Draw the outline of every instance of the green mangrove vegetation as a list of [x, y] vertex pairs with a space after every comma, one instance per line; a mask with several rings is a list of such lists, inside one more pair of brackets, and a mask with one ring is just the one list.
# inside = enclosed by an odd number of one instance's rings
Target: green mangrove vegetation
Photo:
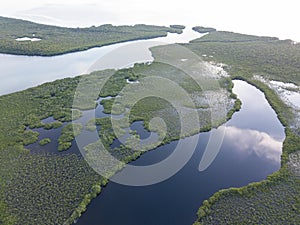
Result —
[[[232, 79], [241, 79], [255, 86], [263, 92], [271, 106], [275, 110], [280, 121], [285, 127], [286, 138], [283, 144], [283, 150], [281, 158], [281, 169], [268, 177], [267, 179], [241, 188], [232, 188], [225, 190], [221, 190], [203, 202], [197, 213], [198, 218], [194, 225], [203, 224], [298, 224], [300, 220], [300, 185], [299, 174], [295, 173], [292, 167], [291, 159], [295, 154], [299, 154], [300, 146], [300, 138], [295, 131], [295, 127], [294, 120], [296, 116], [291, 108], [284, 103], [275, 92], [268, 85], [257, 79], [257, 74], [267, 79], [285, 82], [291, 82], [299, 86], [300, 69], [299, 65], [300, 59], [300, 47], [296, 45], [290, 40], [280, 40], [276, 38], [268, 37], [260, 37], [229, 32], [212, 32], [186, 46], [203, 58], [205, 60], [211, 61], [213, 59], [204, 56], [208, 55], [212, 55], [215, 62], [224, 64], [223, 68], [228, 71]], [[299, 164], [299, 156], [294, 163]]]
[[[13, 158], [1, 165], [1, 173], [9, 173], [5, 176], [10, 176], [9, 181], [5, 185], [8, 191], [5, 192], [4, 199], [6, 203], [8, 217], [1, 213], [3, 224], [71, 224], [70, 217], [76, 213], [78, 214], [84, 211], [83, 205], [88, 199], [92, 199], [99, 189], [92, 188], [106, 181], [93, 171], [86, 163], [83, 159], [75, 155], [68, 155], [64, 156], [41, 154], [31, 154], [20, 149], [20, 152], [16, 152], [16, 147], [10, 147], [0, 151], [1, 155], [6, 154]], [[6, 209], [1, 206], [1, 210]], [[8, 165], [9, 162], [13, 165]], [[9, 158], [6, 156], [6, 160]]]
[[[43, 154], [45, 153], [34, 154], [26, 149], [26, 145], [37, 142], [39, 133], [32, 129], [41, 128], [48, 130], [62, 127], [59, 139], [49, 141], [59, 141], [59, 151], [67, 150], [76, 136], [79, 135], [84, 125], [86, 130], [94, 131], [99, 126], [99, 135], [104, 146], [111, 154], [125, 163], [132, 161], [141, 155], [143, 151], [134, 151], [134, 149], [147, 150], [153, 149], [159, 144], [163, 144], [179, 138], [191, 135], [203, 130], [209, 130], [212, 126], [209, 114], [210, 106], [204, 99], [203, 90], [194, 81], [191, 77], [179, 69], [163, 63], [156, 62], [150, 65], [136, 64], [133, 68], [118, 70], [104, 70], [81, 76], [59, 80], [8, 95], [0, 96], [0, 118], [1, 122], [0, 137], [1, 170], [0, 209], [0, 221], [7, 224], [70, 224], [84, 212], [88, 203], [100, 192], [101, 188], [107, 181], [92, 170], [82, 158], [67, 152], [67, 155]], [[131, 123], [139, 120], [144, 121], [145, 128], [159, 134], [157, 142], [143, 146], [139, 144], [140, 138], [138, 134], [130, 131], [131, 136], [125, 144], [111, 149], [111, 145], [116, 138], [116, 134], [124, 134], [124, 128], [129, 128]], [[82, 110], [95, 109], [99, 97], [108, 97], [112, 97], [101, 101], [106, 112], [116, 114], [127, 113], [126, 108], [130, 107], [129, 121], [121, 120], [114, 127], [110, 118], [97, 118], [85, 124], [69, 123], [82, 116]], [[228, 102], [228, 113], [233, 107], [235, 101], [230, 93], [231, 79], [220, 79], [221, 87], [219, 91], [223, 97], [220, 101]], [[95, 142], [85, 147], [87, 157], [94, 163], [99, 163], [99, 143]], [[168, 80], [178, 84], [168, 89], [166, 96], [150, 97], [165, 89], [165, 83], [155, 81], [156, 77], [164, 81]], [[125, 164], [120, 164], [113, 168], [107, 167], [107, 176], [111, 176]], [[189, 96], [190, 102], [181, 97], [177, 92], [178, 87], [183, 88]], [[199, 126], [189, 117], [195, 109], [200, 122]], [[151, 119], [157, 117], [162, 118], [164, 122], [151, 123]], [[141, 100], [136, 99], [141, 92], [150, 96]], [[110, 161], [100, 155], [100, 159], [109, 165]], [[40, 145], [46, 144], [50, 139], [42, 139]], [[48, 118], [53, 118], [54, 122], [43, 122]], [[128, 83], [126, 79], [140, 82], [136, 83]], [[183, 114], [181, 124], [178, 110]], [[179, 132], [182, 127], [183, 133]], [[39, 213], [42, 208], [43, 214]], [[227, 118], [218, 118], [223, 120]]]
[[171, 28], [182, 30], [186, 28], [185, 27], [184, 25], [170, 25]]
[[[106, 113], [120, 114], [125, 112], [125, 107], [130, 108], [129, 122], [140, 121], [144, 121], [144, 125], [147, 130], [151, 130], [149, 124], [151, 119], [157, 117], [162, 118], [168, 131], [164, 131], [163, 125], [155, 131], [165, 135], [163, 143], [167, 143], [171, 141], [197, 133], [200, 131], [209, 130], [213, 124], [211, 124], [210, 107], [220, 107], [218, 104], [211, 106], [204, 100], [205, 96], [199, 84], [193, 80], [190, 76], [178, 68], [159, 62], [155, 62], [149, 65], [141, 64], [137, 64], [131, 69], [127, 69], [128, 74], [136, 74], [140, 83], [130, 84], [122, 91], [120, 96], [107, 100], [103, 102], [104, 109]], [[239, 109], [240, 105], [236, 100], [236, 96], [232, 95], [232, 84], [231, 79], [219, 78], [219, 82], [216, 82], [216, 93], [220, 92], [220, 97], [226, 102], [228, 117], [229, 119], [233, 112]], [[182, 87], [190, 96], [192, 102], [188, 102], [178, 91]], [[195, 124], [190, 116], [196, 109], [200, 124]], [[166, 80], [171, 80], [176, 83], [176, 86], [170, 87], [166, 90]], [[225, 115], [212, 122], [216, 124], [222, 123], [227, 120]], [[155, 58], [159, 56], [160, 52], [152, 49]], [[148, 97], [139, 100], [140, 93]], [[178, 107], [181, 111], [181, 118], [178, 112]], [[120, 73], [116, 73], [116, 80], [118, 75], [122, 77]], [[112, 103], [114, 103], [114, 107], [112, 109]], [[161, 93], [163, 89], [164, 93]], [[217, 98], [215, 95], [213, 98]]]
[[[73, 97], [80, 78], [69, 78], [44, 84], [34, 88], [0, 97], [0, 103], [1, 107], [0, 114], [1, 125], [0, 134], [0, 221], [4, 224], [63, 224], [73, 213], [76, 208], [83, 200], [85, 195], [91, 193], [91, 187], [96, 184], [103, 181], [103, 178], [93, 171], [81, 157], [72, 155], [32, 154], [24, 148], [24, 146], [37, 142], [39, 133], [30, 129], [43, 127], [47, 129], [59, 127], [65, 122], [71, 122], [73, 112], [75, 116], [80, 116], [80, 111], [72, 110]], [[57, 121], [50, 123], [42, 123], [43, 119], [51, 117]], [[42, 209], [43, 214], [39, 213]]]
[[24, 131], [21, 138], [22, 138], [22, 141], [25, 146], [31, 144], [32, 144], [38, 141], [38, 139], [39, 133], [31, 130], [28, 130]]
[[60, 136], [58, 140], [59, 145], [58, 146], [58, 151], [63, 151], [67, 150], [72, 146], [72, 142], [75, 138], [77, 136], [80, 134], [83, 127], [82, 124], [78, 123], [71, 123], [73, 124], [69, 124], [64, 127], [63, 128]]
[[64, 124], [62, 122], [58, 121], [50, 123], [44, 123], [43, 128], [47, 130], [54, 129], [56, 129], [62, 126]]
[[[110, 44], [141, 39], [148, 39], [158, 37], [166, 36], [168, 32], [175, 33], [182, 33], [182, 27], [174, 26], [171, 27], [155, 26], [140, 24], [132, 26], [115, 26], [108, 24], [86, 28], [67, 28], [55, 26], [44, 25], [22, 20], [3, 17], [0, 17], [0, 52], [8, 54], [26, 55], [49, 56], [58, 55], [73, 52], [86, 50], [95, 47], [99, 47]], [[35, 38], [42, 39], [39, 41], [18, 41], [14, 39], [23, 37]]]
[[43, 146], [48, 144], [52, 141], [51, 140], [50, 138], [46, 138], [42, 139], [40, 142], [39, 140], [39, 145]]
[[207, 33], [216, 31], [216, 29], [214, 28], [208, 27], [196, 26], [192, 28], [194, 31], [201, 33]]
[[[286, 139], [283, 147], [282, 166], [279, 171], [269, 176], [267, 180], [244, 187], [220, 191], [204, 202], [198, 212], [198, 219], [194, 224], [238, 223], [271, 223], [284, 220], [293, 225], [299, 220], [299, 178], [291, 169], [290, 156], [298, 153], [300, 140], [290, 127], [293, 123], [294, 115], [291, 109], [282, 102], [275, 92], [262, 82], [255, 79], [255, 74], [271, 79], [300, 84], [299, 75], [300, 47], [292, 44], [290, 40], [281, 41], [275, 38], [236, 34], [228, 32], [218, 32], [209, 28], [197, 27], [198, 32], [210, 32], [206, 36], [183, 45], [205, 60], [224, 64], [222, 66], [232, 77], [221, 77], [216, 72], [215, 84], [201, 85], [201, 79], [191, 77], [189, 63], [184, 69], [175, 66], [185, 64], [181, 59], [192, 60], [184, 56], [171, 54], [171, 62], [161, 60], [165, 53], [171, 49], [178, 50], [173, 45], [151, 48], [155, 61], [151, 64], [137, 64], [130, 69], [97, 71], [87, 75], [59, 80], [22, 91], [0, 97], [0, 224], [70, 224], [82, 214], [91, 200], [99, 194], [108, 181], [93, 170], [82, 157], [67, 152], [63, 155], [49, 154], [33, 154], [25, 147], [38, 141], [39, 133], [33, 129], [42, 128], [47, 130], [61, 128], [58, 150], [63, 151], [70, 148], [75, 137], [79, 135], [84, 127], [86, 131], [97, 131], [101, 140], [85, 146], [84, 150], [89, 161], [94, 166], [104, 166], [108, 178], [127, 163], [139, 157], [143, 153], [134, 149], [149, 150], [159, 145], [203, 131], [207, 131], [231, 118], [234, 112], [240, 109], [241, 103], [232, 92], [232, 79], [242, 79], [254, 85], [264, 92], [286, 130]], [[46, 55], [56, 55], [122, 41], [162, 36], [170, 32], [180, 32], [185, 27], [175, 24], [169, 28], [142, 25], [115, 27], [111, 25], [87, 28], [65, 28], [41, 25], [29, 22], [5, 18], [0, 18], [0, 51], [13, 54]], [[124, 118], [95, 118], [84, 124], [70, 122], [82, 117], [82, 110], [93, 109], [97, 106], [99, 97], [110, 97], [101, 101], [105, 113], [119, 115], [124, 113]], [[139, 135], [129, 128], [134, 121], [143, 121], [145, 129], [158, 133], [158, 141], [141, 147]], [[130, 137], [125, 143], [112, 149], [112, 145], [118, 136], [125, 134], [125, 129], [129, 129]], [[32, 37], [33, 32], [41, 41], [35, 42], [16, 42], [15, 38], [26, 36]], [[220, 114], [215, 118], [211, 118], [210, 111], [218, 111], [219, 102], [225, 103], [225, 115]], [[109, 160], [101, 150], [106, 150], [123, 163], [111, 165]], [[54, 141], [46, 138], [39, 141], [40, 147]], [[210, 95], [216, 101], [211, 104], [204, 100], [206, 95]], [[201, 62], [199, 69], [215, 66]], [[47, 123], [42, 121], [48, 118], [53, 118], [55, 122]], [[128, 83], [126, 79], [140, 82]], [[99, 165], [99, 159], [106, 165]], [[195, 118], [200, 121], [195, 125]], [[155, 122], [153, 118], [162, 119]], [[197, 117], [193, 117], [195, 110]], [[177, 92], [182, 89], [186, 92]]]
[[[253, 75], [260, 75], [266, 78], [279, 81], [295, 83], [296, 85], [300, 85], [299, 68], [300, 53], [299, 53], [300, 45], [296, 45], [290, 40], [280, 40], [274, 37], [262, 37], [250, 35], [237, 34], [231, 32], [219, 31], [217, 32], [212, 32], [199, 39], [196, 39], [185, 45], [200, 56], [206, 55], [209, 56], [213, 56], [213, 60], [225, 64], [224, 69], [234, 76], [243, 76], [249, 78], [253, 77]], [[212, 59], [208, 57], [202, 57], [204, 60], [211, 61]]]

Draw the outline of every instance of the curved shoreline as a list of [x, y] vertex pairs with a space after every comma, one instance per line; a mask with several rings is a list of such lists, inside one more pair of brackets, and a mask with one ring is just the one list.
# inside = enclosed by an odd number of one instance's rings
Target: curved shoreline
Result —
[[250, 183], [248, 185], [238, 188], [234, 188], [224, 189], [220, 190], [214, 194], [208, 199], [204, 200], [197, 213], [198, 218], [193, 225], [198, 225], [202, 224], [201, 220], [210, 214], [211, 207], [219, 201], [223, 197], [230, 195], [234, 196], [236, 195], [241, 196], [249, 196], [250, 192], [254, 193], [265, 186], [269, 186], [274, 185], [278, 183], [284, 179], [290, 173], [287, 166], [289, 154], [290, 154], [298, 150], [293, 146], [289, 146], [290, 142], [299, 141], [299, 137], [292, 133], [288, 125], [287, 119], [281, 114], [286, 114], [291, 115], [289, 109], [279, 98], [274, 91], [269, 88], [263, 83], [257, 80], [251, 79], [241, 76], [232, 76], [232, 79], [244, 81], [258, 89], [263, 92], [268, 102], [276, 113], [279, 120], [284, 128], [286, 137], [283, 143], [281, 159], [281, 168], [277, 171], [270, 175], [264, 180], [258, 182]]

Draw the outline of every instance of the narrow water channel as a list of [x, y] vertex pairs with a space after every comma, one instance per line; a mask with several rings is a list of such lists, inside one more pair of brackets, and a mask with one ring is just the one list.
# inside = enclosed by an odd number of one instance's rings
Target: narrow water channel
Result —
[[[80, 225], [142, 225], [163, 225], [170, 224], [175, 225], [192, 224], [196, 218], [196, 213], [203, 200], [207, 199], [218, 190], [231, 187], [240, 187], [252, 182], [263, 180], [270, 174], [280, 169], [280, 159], [283, 141], [285, 137], [284, 130], [275, 113], [266, 100], [262, 92], [243, 81], [234, 81], [234, 91], [243, 102], [241, 110], [233, 115], [232, 119], [217, 130], [225, 129], [225, 136], [219, 153], [209, 168], [202, 172], [198, 171], [199, 163], [211, 132], [199, 133], [199, 141], [195, 151], [189, 162], [176, 175], [165, 181], [154, 185], [139, 187], [126, 186], [111, 182], [104, 188], [99, 196], [88, 206], [87, 210], [76, 223]], [[139, 166], [148, 165], [161, 161], [170, 155], [179, 141], [175, 141], [146, 153], [130, 164]], [[142, 124], [134, 126], [138, 132], [144, 132]], [[190, 146], [186, 145], [181, 151], [183, 155]]]

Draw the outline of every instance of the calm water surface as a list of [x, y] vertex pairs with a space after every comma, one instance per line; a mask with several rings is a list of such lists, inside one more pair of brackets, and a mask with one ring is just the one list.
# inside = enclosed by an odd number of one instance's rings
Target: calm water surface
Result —
[[[87, 211], [76, 223], [82, 225], [88, 224], [93, 225], [164, 225], [169, 224], [176, 225], [191, 224], [195, 221], [197, 209], [203, 201], [220, 189], [231, 187], [241, 187], [251, 182], [263, 180], [270, 174], [280, 169], [280, 159], [282, 144], [284, 137], [284, 129], [278, 120], [276, 115], [261, 92], [254, 87], [242, 81], [234, 81], [234, 91], [243, 102], [242, 109], [233, 116], [225, 125], [217, 129], [226, 131], [223, 143], [219, 153], [209, 168], [202, 172], [198, 172], [198, 166], [209, 137], [210, 132], [199, 134], [199, 141], [191, 160], [176, 175], [165, 181], [151, 186], [137, 187], [126, 186], [111, 182], [104, 188], [99, 196], [89, 205]], [[162, 160], [172, 153], [179, 141], [175, 141], [146, 153], [130, 164], [140, 166], [152, 164]], [[188, 143], [180, 154], [184, 154], [189, 147]], [[135, 125], [136, 130], [142, 129], [142, 126]]]

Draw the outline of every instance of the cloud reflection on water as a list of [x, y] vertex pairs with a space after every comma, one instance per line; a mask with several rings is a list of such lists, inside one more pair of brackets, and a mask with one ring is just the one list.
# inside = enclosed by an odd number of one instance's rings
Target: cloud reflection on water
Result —
[[225, 134], [224, 141], [231, 144], [233, 146], [233, 150], [238, 153], [245, 154], [245, 152], [247, 156], [254, 154], [260, 158], [267, 160], [273, 161], [275, 163], [279, 163], [280, 161], [282, 150], [282, 140], [278, 140], [270, 136], [269, 134], [255, 130], [246, 129], [242, 129], [231, 126], [225, 127], [223, 126], [218, 129], [225, 129]]

